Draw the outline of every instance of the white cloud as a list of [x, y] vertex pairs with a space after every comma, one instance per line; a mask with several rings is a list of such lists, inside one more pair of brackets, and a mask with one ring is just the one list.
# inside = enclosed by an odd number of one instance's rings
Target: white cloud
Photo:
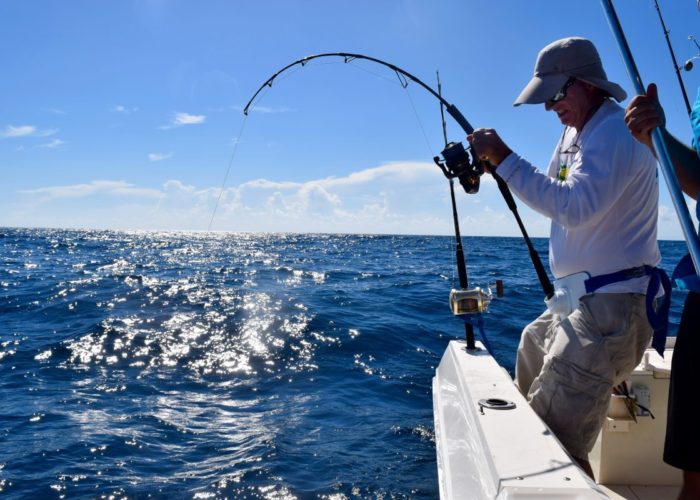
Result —
[[182, 112], [174, 113], [169, 124], [159, 127], [162, 129], [166, 129], [175, 128], [187, 125], [195, 125], [204, 123], [206, 119], [206, 115], [194, 115]]
[[[324, 232], [428, 234], [452, 234], [453, 226], [448, 184], [434, 164], [415, 162], [393, 162], [335, 177], [296, 182], [280, 180], [257, 179], [226, 187], [223, 192], [219, 186], [203, 187], [186, 184], [176, 179], [167, 180], [159, 189], [142, 188], [123, 181], [94, 181], [83, 184], [46, 187], [22, 191], [25, 196], [23, 211], [26, 221], [59, 220], [59, 216], [75, 227], [115, 228], [128, 229], [206, 230], [218, 203], [212, 229], [218, 230], [264, 232]], [[496, 209], [477, 203], [477, 196], [489, 200], [499, 196], [496, 184], [484, 176], [480, 193], [476, 196], [465, 196], [457, 184], [459, 203], [464, 235], [517, 235], [518, 228], [504, 204], [495, 203]], [[532, 236], [546, 234], [548, 225], [545, 219], [523, 208], [521, 215]]]
[[[660, 203], [658, 211], [658, 240], [665, 240], [684, 239], [682, 228], [679, 218], [673, 205], [667, 205]], [[698, 222], [695, 216], [696, 201], [686, 196], [684, 196], [691, 218], [694, 227], [698, 227]]]
[[31, 136], [35, 134], [37, 130], [35, 126], [27, 125], [14, 127], [16, 126], [7, 125], [4, 132], [0, 132], [0, 138], [11, 138]]
[[285, 107], [276, 107], [278, 108], [271, 107], [254, 105], [249, 108], [249, 112], [252, 112], [266, 114], [271, 114], [291, 112], [295, 110], [293, 108]]
[[434, 165], [418, 162], [393, 162], [377, 167], [373, 167], [341, 177], [332, 177], [308, 181], [303, 183], [287, 181], [271, 181], [264, 179], [257, 179], [243, 183], [241, 188], [274, 189], [298, 189], [302, 191], [307, 191], [312, 187], [317, 186], [325, 189], [340, 188], [370, 184], [381, 179], [386, 181], [403, 182], [413, 182], [424, 176], [433, 177], [439, 172]]
[[[434, 165], [420, 162], [393, 162], [351, 173], [342, 177], [334, 177], [298, 182], [257, 179], [245, 182], [223, 192], [214, 226], [234, 230], [263, 231], [358, 232], [400, 233], [429, 233], [450, 234], [451, 226], [447, 183]], [[495, 183], [485, 182], [484, 185], [495, 191]], [[479, 218], [480, 224], [488, 231], [483, 218]]]
[[30, 125], [15, 126], [11, 125], [7, 125], [4, 131], [0, 131], [0, 138], [9, 138], [32, 137], [45, 137], [53, 135], [57, 133], [57, 129], [38, 130], [36, 126]]
[[159, 198], [163, 195], [161, 191], [148, 188], [139, 188], [123, 181], [113, 181], [98, 180], [83, 184], [45, 187], [27, 190], [20, 190], [18, 193], [31, 196], [38, 196], [42, 201], [46, 201], [67, 198], [82, 198], [97, 194], [102, 194], [120, 196], [132, 196], [152, 198]]
[[255, 179], [257, 180], [247, 181], [241, 185], [242, 188], [265, 189], [294, 189], [303, 186], [303, 183], [288, 181], [283, 181], [279, 182], [275, 181], [269, 181], [265, 179]]
[[53, 135], [55, 135], [58, 131], [58, 129], [46, 129], [48, 130], [43, 130], [37, 131], [34, 135], [38, 137], [47, 137]]
[[116, 105], [110, 110], [113, 112], [123, 114], [130, 114], [138, 111], [140, 109], [139, 108], [135, 106], [129, 107], [122, 105]]
[[38, 147], [53, 149], [65, 144], [65, 142], [59, 139], [54, 139], [44, 144], [42, 144]]
[[149, 154], [148, 155], [148, 160], [152, 162], [155, 162], [165, 160], [170, 158], [174, 155], [171, 153], [164, 154], [160, 153], [151, 153]]
[[189, 186], [184, 184], [178, 180], [168, 180], [163, 186], [165, 190], [178, 191], [190, 193], [194, 193], [197, 189], [193, 186]]
[[174, 116], [173, 123], [176, 125], [183, 125], [200, 124], [204, 122], [207, 116], [203, 115], [193, 115], [186, 113], [176, 113]]

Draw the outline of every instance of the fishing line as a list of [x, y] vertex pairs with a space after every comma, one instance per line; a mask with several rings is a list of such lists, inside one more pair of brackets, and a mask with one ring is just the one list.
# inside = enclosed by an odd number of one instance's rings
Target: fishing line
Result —
[[247, 121], [248, 117], [246, 114], [245, 116], [238, 134], [236, 138], [234, 146], [228, 165], [215, 206], [213, 210], [207, 231], [211, 231], [211, 229], [215, 215], [217, 211], [220, 200], [223, 194], [228, 177], [239, 145], [241, 141], [241, 137]]
[[431, 145], [426, 132], [409, 91], [408, 90], [408, 83], [404, 84], [405, 80], [401, 80], [397, 82], [393, 79], [367, 69], [350, 61], [346, 64], [352, 67], [381, 79], [393, 85], [401, 86], [404, 90], [421, 131], [429, 152], [430, 156], [434, 156], [434, 150]]
[[[248, 114], [244, 112], [244, 119], [242, 123], [233, 148], [231, 156], [229, 160], [225, 175], [211, 216], [207, 231], [211, 231], [214, 219], [229, 176], [232, 165], [237, 152], [238, 147], [241, 141], [241, 137], [248, 119]], [[289, 74], [283, 76], [279, 81], [283, 81], [291, 76], [302, 68], [296, 68], [290, 71]], [[261, 93], [259, 101], [266, 94], [267, 89]], [[339, 64], [337, 63], [322, 63], [325, 64]], [[252, 110], [255, 110], [255, 106], [253, 106]]]
[[[250, 107], [250, 110], [255, 111], [257, 102], [261, 101], [264, 96], [267, 92], [271, 86], [271, 85], [267, 88], [263, 89], [260, 94], [254, 102], [250, 101], [246, 107], [243, 112], [246, 117], [248, 116], [248, 107]], [[297, 68], [293, 68], [289, 70], [288, 74], [280, 75], [280, 81], [283, 81], [294, 75], [296, 73], [303, 69], [303, 66]], [[329, 63], [320, 63], [323, 64], [340, 64], [338, 63], [327, 62]]]
[[424, 127], [418, 113], [414, 103], [408, 90], [408, 88], [404, 87], [404, 90], [415, 116], [424, 139], [430, 155], [434, 156], [433, 150]]
[[[388, 83], [393, 85], [397, 85], [403, 88], [410, 104], [428, 149], [430, 156], [434, 156], [434, 150], [431, 145], [414, 102], [408, 90], [408, 84], [405, 80], [401, 80], [398, 82], [393, 79], [379, 73], [375, 72], [356, 64], [352, 61], [353, 60], [343, 63], [354, 68], [383, 80]], [[318, 63], [321, 64], [340, 64], [342, 63]], [[401, 74], [397, 73], [397, 77]]]
[[[403, 87], [403, 84], [398, 82], [393, 79], [379, 73], [375, 72], [363, 67], [358, 65], [351, 61], [352, 62], [344, 63], [356, 69], [381, 79], [393, 85], [398, 85]], [[339, 62], [335, 64], [340, 64]]]

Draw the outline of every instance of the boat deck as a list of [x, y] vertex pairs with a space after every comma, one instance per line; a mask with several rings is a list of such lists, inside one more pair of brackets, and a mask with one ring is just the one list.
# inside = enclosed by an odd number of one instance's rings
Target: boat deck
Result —
[[[483, 348], [468, 352], [463, 341], [452, 341], [444, 354], [433, 381], [433, 397], [440, 494], [442, 499], [477, 498], [575, 498], [649, 499], [660, 500], [677, 498], [681, 482], [681, 472], [663, 463], [661, 459], [665, 429], [669, 355], [663, 359], [652, 351], [647, 351], [644, 359], [631, 378], [632, 384], [656, 418], [637, 416], [637, 422], [627, 415], [608, 419], [589, 458], [595, 474], [602, 484], [596, 484], [574, 463], [548, 428], [532, 410], [514, 384], [510, 376]], [[514, 407], [502, 410], [484, 403], [488, 400], [500, 400], [514, 403]]]

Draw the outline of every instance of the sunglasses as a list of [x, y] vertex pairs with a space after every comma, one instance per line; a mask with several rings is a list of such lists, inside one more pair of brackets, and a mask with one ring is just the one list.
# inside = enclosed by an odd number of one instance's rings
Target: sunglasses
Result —
[[566, 98], [568, 88], [569, 88], [575, 83], [576, 79], [571, 76], [565, 83], [562, 87], [549, 101], [551, 103], [556, 103]]

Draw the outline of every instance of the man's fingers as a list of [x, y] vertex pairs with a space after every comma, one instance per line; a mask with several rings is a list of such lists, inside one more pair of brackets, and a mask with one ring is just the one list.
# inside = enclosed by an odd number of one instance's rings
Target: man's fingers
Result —
[[658, 91], [657, 87], [655, 83], [650, 83], [647, 88], [647, 90], [646, 95], [650, 98], [655, 99], [653, 100], [658, 101]]

